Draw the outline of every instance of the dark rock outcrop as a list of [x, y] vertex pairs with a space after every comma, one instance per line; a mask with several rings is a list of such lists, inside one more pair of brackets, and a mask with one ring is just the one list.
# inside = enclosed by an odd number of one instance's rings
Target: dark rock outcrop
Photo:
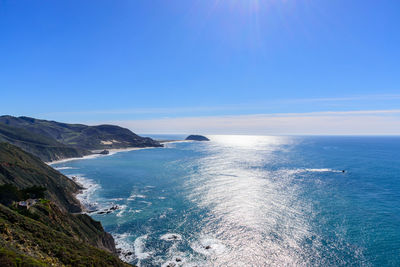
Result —
[[185, 140], [201, 141], [210, 141], [207, 137], [200, 135], [189, 135]]

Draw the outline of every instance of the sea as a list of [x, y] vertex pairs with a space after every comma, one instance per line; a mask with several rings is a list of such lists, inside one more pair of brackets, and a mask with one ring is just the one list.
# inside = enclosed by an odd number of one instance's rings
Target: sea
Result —
[[[87, 213], [102, 224], [114, 237], [121, 259], [138, 266], [400, 266], [400, 137], [322, 136], [273, 136], [209, 135], [210, 142], [182, 141], [166, 143], [164, 148], [152, 148], [113, 153], [109, 155], [57, 163], [52, 166], [86, 188], [77, 196], [87, 209]], [[155, 139], [183, 140], [183, 135], [160, 136]]]

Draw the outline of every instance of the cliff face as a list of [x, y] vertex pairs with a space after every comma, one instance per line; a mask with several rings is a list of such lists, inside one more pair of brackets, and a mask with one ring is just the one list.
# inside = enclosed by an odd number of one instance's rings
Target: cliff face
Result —
[[[0, 204], [0, 261], [2, 266], [128, 266], [111, 253], [107, 251], [94, 246], [91, 244], [80, 240], [71, 235], [67, 232], [60, 231], [60, 228], [54, 228], [52, 224], [47, 225], [40, 220], [37, 216], [46, 216], [35, 213], [30, 214], [30, 211], [16, 211]], [[51, 210], [51, 207], [47, 209]]]
[[109, 233], [105, 232], [100, 222], [94, 220], [89, 216], [85, 214], [74, 214], [63, 212], [53, 202], [45, 202], [39, 203], [28, 209], [32, 217], [50, 227], [71, 237], [84, 243], [87, 243], [95, 247], [106, 250], [116, 255], [117, 254], [113, 237]]
[[[55, 155], [59, 159], [61, 155], [61, 149], [62, 145], [64, 149], [63, 153], [73, 155], [73, 153], [84, 155], [90, 150], [100, 150], [114, 148], [141, 147], [162, 147], [160, 143], [152, 139], [139, 136], [127, 129], [118, 126], [110, 125], [89, 126], [80, 124], [70, 124], [24, 117], [0, 116], [0, 141], [1, 139], [1, 126], [6, 129], [8, 126], [11, 130], [7, 131], [8, 136], [3, 135], [3, 140], [14, 144], [44, 159], [49, 157], [45, 154]], [[26, 133], [31, 133], [35, 137], [35, 141], [39, 139], [44, 142], [46, 146], [41, 145], [45, 153], [41, 153], [40, 149], [33, 147], [39, 142], [29, 142], [32, 138], [27, 143], [27, 137]], [[16, 130], [21, 130], [18, 137], [15, 136]], [[30, 151], [25, 148], [33, 146]], [[72, 149], [68, 152], [66, 148]], [[54, 148], [50, 147], [57, 147], [58, 151]], [[10, 133], [14, 135], [9, 137]], [[65, 158], [70, 156], [65, 155]]]
[[[114, 241], [111, 235], [105, 232], [101, 224], [85, 214], [73, 214], [82, 210], [79, 203], [74, 197], [74, 193], [81, 189], [79, 185], [45, 164], [38, 158], [25, 152], [9, 143], [0, 143], [0, 184], [3, 204], [0, 204], [0, 262], [9, 262], [11, 267], [16, 261], [23, 260], [30, 266], [55, 264], [60, 265], [107, 266], [126, 266], [117, 258]], [[6, 196], [4, 188], [14, 187], [16, 192], [23, 191], [32, 186], [45, 188], [44, 199], [38, 200], [30, 208], [25, 208], [5, 200]]]

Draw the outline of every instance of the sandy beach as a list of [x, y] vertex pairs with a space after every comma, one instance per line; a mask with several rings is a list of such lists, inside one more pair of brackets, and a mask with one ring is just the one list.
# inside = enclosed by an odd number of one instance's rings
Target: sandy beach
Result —
[[112, 149], [105, 149], [109, 151], [109, 154], [93, 154], [81, 157], [69, 158], [59, 160], [48, 162], [45, 163], [49, 165], [50, 165], [67, 162], [76, 160], [89, 159], [100, 157], [110, 156], [116, 154], [116, 153], [125, 152], [136, 150], [146, 149], [155, 148], [153, 147], [129, 147], [131, 148]]
[[[128, 147], [130, 148], [110, 149], [104, 149], [91, 151], [93, 154], [81, 157], [69, 158], [54, 161], [48, 162], [45, 163], [49, 165], [50, 165], [67, 162], [76, 160], [89, 159], [100, 157], [109, 156], [122, 152], [127, 152], [135, 150], [148, 149], [157, 148], [155, 147]], [[192, 141], [184, 140], [162, 140], [164, 141], [159, 141], [160, 143], [164, 144], [171, 143], [190, 142]], [[103, 150], [108, 150], [110, 154], [97, 154]]]

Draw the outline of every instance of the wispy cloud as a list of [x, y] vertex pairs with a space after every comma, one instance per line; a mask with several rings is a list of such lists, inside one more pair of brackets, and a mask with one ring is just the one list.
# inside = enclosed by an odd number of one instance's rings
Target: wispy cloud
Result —
[[372, 110], [350, 111], [313, 112], [307, 113], [291, 113], [269, 114], [242, 115], [232, 116], [216, 116], [172, 118], [141, 120], [112, 121], [115, 123], [141, 133], [193, 133], [216, 134], [260, 134], [283, 135], [323, 134], [336, 135], [400, 135], [400, 109], [393, 110]]
[[[290, 117], [305, 116], [309, 116], [311, 117], [333, 115], [339, 116], [360, 115], [370, 115], [377, 114], [375, 115], [392, 114], [400, 114], [400, 109], [392, 109], [390, 110], [367, 110], [345, 111], [323, 111], [317, 112], [295, 113], [284, 113], [260, 114], [260, 116], [281, 117]], [[255, 116], [259, 116], [257, 115], [252, 115]]]
[[376, 95], [360, 95], [354, 96], [336, 97], [314, 98], [307, 98], [289, 99], [285, 101], [290, 102], [338, 102], [357, 101], [364, 101], [375, 100], [373, 101], [382, 100], [398, 100], [400, 99], [400, 95], [396, 94], [378, 94], [380, 95], [374, 94]]
[[266, 101], [261, 101], [249, 103], [244, 103], [232, 105], [208, 106], [197, 106], [175, 107], [151, 107], [137, 108], [115, 109], [68, 111], [53, 112], [44, 114], [47, 116], [74, 115], [96, 116], [101, 115], [108, 115], [112, 116], [121, 115], [149, 115], [160, 116], [179, 115], [192, 114], [196, 113], [200, 115], [206, 113], [214, 112], [227, 114], [232, 113], [248, 112], [256, 110], [263, 111], [272, 109], [281, 108], [288, 105], [307, 106], [311, 104], [317, 104], [329, 107], [333, 104], [337, 106], [344, 105], [348, 108], [349, 104], [354, 105], [358, 103], [370, 101], [396, 101], [400, 100], [400, 95], [392, 94], [393, 95], [384, 94], [380, 95], [364, 95], [344, 97], [316, 98], [277, 99], [273, 99]]
[[197, 106], [193, 107], [159, 107], [137, 108], [124, 109], [98, 110], [75, 111], [57, 112], [53, 112], [49, 115], [106, 115], [104, 114], [111, 115], [131, 115], [138, 114], [136, 115], [149, 114], [170, 114], [192, 112], [215, 111], [237, 109], [237, 107], [231, 106]]

